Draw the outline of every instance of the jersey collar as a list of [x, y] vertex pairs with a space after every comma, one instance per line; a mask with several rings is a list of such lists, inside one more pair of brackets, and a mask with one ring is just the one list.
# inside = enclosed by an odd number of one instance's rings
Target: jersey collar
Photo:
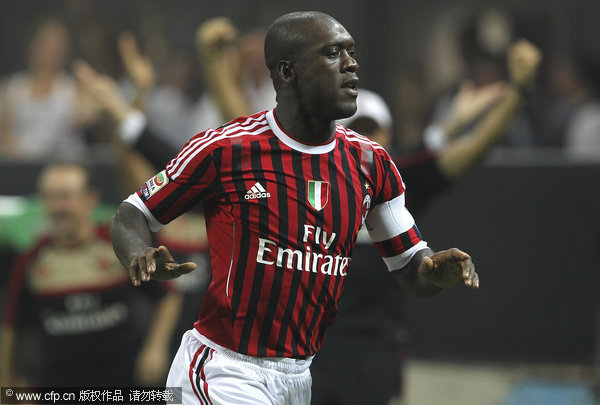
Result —
[[274, 108], [266, 113], [266, 119], [271, 129], [280, 141], [289, 147], [302, 153], [315, 154], [322, 154], [331, 152], [335, 147], [337, 139], [337, 135], [330, 141], [324, 144], [318, 144], [312, 145], [300, 142], [289, 136], [278, 123], [274, 113]]

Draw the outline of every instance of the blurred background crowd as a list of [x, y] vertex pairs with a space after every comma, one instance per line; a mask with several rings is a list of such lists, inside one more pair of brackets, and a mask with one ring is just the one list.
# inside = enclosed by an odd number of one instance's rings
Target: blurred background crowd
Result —
[[[417, 3], [385, 1], [371, 3], [355, 0], [338, 4], [302, 3], [303, 8], [319, 8], [331, 13], [342, 21], [356, 39], [362, 86], [380, 93], [389, 104], [395, 123], [395, 147], [408, 151], [417, 145], [427, 124], [443, 115], [459, 83], [468, 77], [479, 87], [506, 78], [505, 50], [515, 38], [523, 37], [538, 45], [544, 57], [535, 92], [513, 132], [503, 143], [511, 147], [563, 147], [585, 153], [598, 153], [598, 140], [589, 134], [598, 127], [597, 110], [599, 68], [595, 17], [600, 6], [592, 1], [558, 1], [449, 2], [427, 1]], [[28, 159], [57, 153], [84, 153], [107, 140], [90, 108], [77, 100], [71, 69], [73, 58], [81, 58], [103, 73], [118, 79], [127, 92], [126, 74], [117, 49], [117, 38], [122, 31], [132, 32], [156, 70], [156, 83], [147, 99], [150, 124], [162, 136], [178, 145], [206, 124], [206, 101], [202, 96], [207, 84], [203, 79], [194, 45], [195, 31], [201, 21], [220, 15], [230, 18], [243, 35], [242, 53], [244, 74], [256, 81], [264, 71], [261, 53], [261, 32], [275, 16], [299, 6], [292, 1], [224, 2], [212, 3], [180, 1], [168, 4], [160, 1], [137, 2], [51, 1], [11, 1], [1, 4], [0, 74], [3, 78], [1, 156], [6, 159]], [[28, 80], [34, 80], [39, 93], [37, 103], [33, 100], [18, 109], [12, 105], [22, 103]], [[44, 95], [48, 96], [45, 105], [38, 100]], [[53, 116], [52, 126], [43, 122]], [[40, 28], [51, 20], [57, 24]], [[249, 87], [259, 91], [258, 84]]]
[[[21, 343], [5, 331], [21, 327], [14, 307], [36, 295], [41, 305], [22, 311], [20, 316], [37, 316], [66, 331], [72, 326], [60, 322], [53, 298], [74, 286], [52, 257], [70, 256], [69, 228], [86, 229], [89, 214], [97, 231], [77, 231], [73, 240], [94, 233], [97, 272], [86, 276], [66, 303], [68, 311], [85, 311], [136, 327], [122, 370], [132, 378], [126, 383], [162, 384], [169, 351], [178, 346], [180, 333], [191, 326], [208, 279], [206, 244], [201, 215], [186, 217], [156, 237], [182, 255], [200, 264], [198, 272], [178, 285], [161, 285], [130, 303], [119, 276], [104, 278], [116, 259], [107, 254], [103, 226], [117, 203], [161, 169], [169, 156], [199, 131], [220, 125], [237, 116], [275, 107], [274, 92], [263, 60], [264, 31], [275, 17], [290, 11], [313, 9], [331, 14], [346, 27], [356, 40], [361, 87], [377, 92], [389, 107], [376, 108], [373, 119], [392, 134], [385, 144], [397, 156], [409, 156], [407, 166], [423, 152], [443, 150], [448, 144], [430, 129], [445, 125], [467, 94], [480, 94], [479, 116], [501, 98], [503, 83], [515, 82], [506, 57], [515, 41], [524, 37], [538, 48], [543, 57], [533, 83], [518, 88], [521, 108], [511, 119], [509, 132], [489, 143], [498, 145], [491, 158], [448, 194], [434, 201], [419, 221], [422, 233], [435, 246], [459, 245], [473, 253], [483, 278], [481, 296], [448, 294], [451, 303], [404, 301], [411, 338], [412, 363], [404, 377], [409, 403], [518, 404], [517, 390], [539, 389], [539, 385], [514, 385], [540, 375], [545, 388], [563, 387], [586, 401], [598, 383], [597, 277], [600, 241], [600, 221], [596, 213], [600, 198], [600, 25], [600, 3], [588, 0], [418, 1], [294, 1], [88, 0], [0, 1], [0, 228], [0, 296], [4, 318], [1, 372], [11, 357], [35, 359], [36, 352], [57, 348], [52, 326]], [[21, 360], [15, 367], [32, 382], [53, 380], [41, 369], [25, 371]], [[451, 378], [461, 375], [489, 388], [480, 392]], [[47, 233], [52, 234], [55, 248], [31, 265], [31, 257], [47, 250]], [[471, 120], [465, 132], [486, 128], [484, 117]], [[426, 388], [431, 383], [442, 387], [443, 403]], [[533, 364], [569, 364], [563, 368], [526, 369]], [[472, 368], [444, 370], [445, 365], [458, 361]], [[150, 311], [140, 311], [147, 298], [156, 303]], [[411, 402], [411, 388], [425, 396]], [[448, 235], [448, 229], [462, 229], [458, 235]], [[435, 334], [442, 333], [446, 344], [440, 344]], [[84, 172], [71, 162], [86, 163]], [[166, 333], [153, 326], [167, 323]], [[24, 298], [13, 290], [29, 290]], [[100, 192], [91, 201], [87, 191]], [[52, 361], [69, 365], [58, 355]], [[22, 252], [33, 252], [24, 263]], [[25, 276], [27, 266], [37, 270]], [[120, 356], [116, 349], [106, 356]]]

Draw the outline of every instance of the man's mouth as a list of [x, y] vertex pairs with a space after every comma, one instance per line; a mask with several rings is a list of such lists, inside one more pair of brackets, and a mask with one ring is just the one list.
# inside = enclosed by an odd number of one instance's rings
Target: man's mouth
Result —
[[348, 93], [349, 93], [356, 96], [358, 95], [358, 88], [359, 82], [358, 78], [355, 78], [344, 81], [341, 88], [348, 89]]
[[350, 79], [343, 82], [342, 87], [345, 88], [349, 88], [354, 90], [358, 90], [359, 79], [357, 78], [352, 78], [354, 79]]

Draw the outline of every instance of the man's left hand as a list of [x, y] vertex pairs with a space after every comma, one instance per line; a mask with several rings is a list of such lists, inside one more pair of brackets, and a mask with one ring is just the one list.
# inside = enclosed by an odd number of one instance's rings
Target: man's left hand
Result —
[[425, 256], [418, 270], [419, 273], [432, 284], [441, 288], [449, 288], [457, 286], [463, 283], [468, 287], [479, 289], [479, 278], [472, 261], [470, 255], [455, 248], [436, 253], [430, 257]]

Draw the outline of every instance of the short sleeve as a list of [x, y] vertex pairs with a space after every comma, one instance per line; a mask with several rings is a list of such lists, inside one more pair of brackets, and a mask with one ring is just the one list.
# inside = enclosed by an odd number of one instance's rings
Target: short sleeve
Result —
[[192, 138], [171, 162], [167, 165], [165, 169], [140, 186], [137, 192], [129, 196], [125, 201], [133, 205], [143, 212], [147, 219], [151, 230], [156, 232], [164, 225], [211, 197], [215, 194], [215, 183], [218, 178], [212, 155], [216, 148], [220, 148], [213, 130], [209, 130]]
[[369, 213], [365, 221], [367, 229], [374, 244], [379, 251], [390, 271], [402, 268], [407, 265], [410, 260], [417, 251], [427, 248], [427, 243], [423, 240], [413, 217], [405, 205], [405, 187], [401, 177], [394, 163], [386, 152], [382, 151], [376, 155], [378, 169], [377, 174], [377, 187], [375, 199], [376, 204]]
[[379, 148], [372, 151], [373, 155], [372, 159], [375, 161], [370, 165], [374, 168], [370, 171], [375, 175], [375, 182], [376, 188], [374, 198], [375, 205], [391, 200], [404, 193], [405, 189], [405, 186], [401, 176], [395, 164], [387, 152], [383, 148]]

